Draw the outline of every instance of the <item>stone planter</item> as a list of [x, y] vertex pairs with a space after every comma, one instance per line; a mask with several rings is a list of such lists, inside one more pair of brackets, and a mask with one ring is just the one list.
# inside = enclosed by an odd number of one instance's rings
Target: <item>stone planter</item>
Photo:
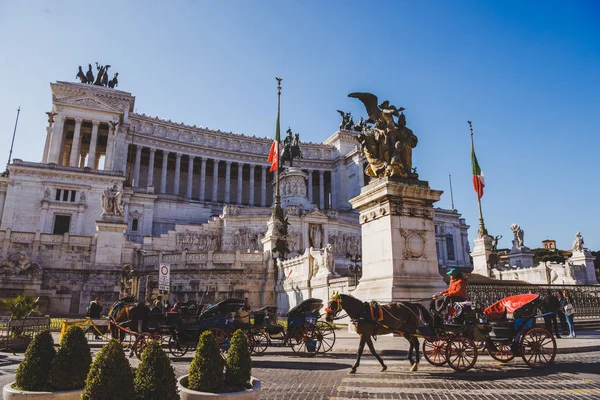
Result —
[[3, 399], [6, 400], [75, 400], [80, 399], [83, 389], [66, 391], [48, 392], [37, 392], [16, 390], [11, 387], [14, 382], [12, 382], [4, 386], [3, 391]]
[[216, 400], [217, 398], [220, 400], [254, 400], [258, 399], [259, 392], [261, 388], [261, 382], [255, 378], [251, 377], [252, 388], [243, 391], [226, 393], [214, 393], [193, 391], [187, 388], [188, 380], [188, 375], [184, 375], [178, 379], [178, 386], [180, 399], [185, 400], [194, 400], [209, 399]]

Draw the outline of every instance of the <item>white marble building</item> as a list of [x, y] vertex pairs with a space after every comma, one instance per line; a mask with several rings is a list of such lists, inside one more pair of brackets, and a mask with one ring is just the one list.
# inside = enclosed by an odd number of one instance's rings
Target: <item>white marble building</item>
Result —
[[[62, 313], [82, 311], [91, 297], [100, 296], [112, 301], [119, 293], [121, 267], [127, 263], [134, 265], [139, 274], [154, 276], [159, 262], [174, 263], [172, 296], [190, 296], [210, 286], [215, 297], [230, 295], [249, 295], [254, 305], [275, 305], [272, 277], [266, 277], [261, 243], [273, 198], [273, 174], [268, 171], [267, 155], [272, 140], [182, 124], [134, 113], [135, 97], [130, 93], [105, 87], [67, 82], [50, 83], [52, 100], [43, 153], [38, 163], [16, 159], [9, 167], [9, 176], [0, 177], [0, 260], [20, 251], [44, 270], [42, 281], [31, 285], [24, 279], [0, 275], [0, 296], [9, 297], [21, 291], [35, 292], [48, 297], [51, 310]], [[294, 162], [306, 175], [306, 200], [315, 206], [301, 209], [289, 204], [287, 214], [293, 215], [292, 256], [302, 255], [309, 246], [316, 246], [309, 231], [319, 228], [319, 247], [331, 242], [339, 272], [344, 273], [346, 253], [357, 254], [360, 250], [360, 229], [357, 212], [351, 210], [349, 200], [357, 195], [368, 179], [363, 172], [364, 163], [354, 132], [337, 131], [322, 143], [300, 143], [304, 158]], [[437, 208], [435, 212], [436, 241], [440, 268], [470, 267], [467, 231], [468, 227], [457, 212]], [[110, 256], [103, 254], [98, 264], [98, 221], [102, 212], [101, 192], [112, 183], [123, 187], [124, 221], [126, 226], [122, 241]]]

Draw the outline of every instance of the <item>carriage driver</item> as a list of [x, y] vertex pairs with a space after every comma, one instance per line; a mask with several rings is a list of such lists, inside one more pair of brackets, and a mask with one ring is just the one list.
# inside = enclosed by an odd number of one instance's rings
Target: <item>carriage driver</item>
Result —
[[449, 305], [452, 302], [461, 302], [466, 300], [466, 296], [467, 282], [462, 273], [455, 268], [451, 268], [447, 273], [450, 277], [450, 283], [448, 289], [437, 293], [432, 296], [432, 301], [430, 307], [431, 310], [435, 304], [435, 311], [439, 312]]

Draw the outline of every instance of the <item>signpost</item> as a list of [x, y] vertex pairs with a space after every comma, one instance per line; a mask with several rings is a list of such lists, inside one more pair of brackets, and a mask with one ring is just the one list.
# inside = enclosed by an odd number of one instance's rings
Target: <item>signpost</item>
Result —
[[163, 291], [168, 292], [170, 289], [170, 265], [166, 264], [160, 264], [159, 269], [159, 278], [158, 283], [159, 287], [159, 291]]

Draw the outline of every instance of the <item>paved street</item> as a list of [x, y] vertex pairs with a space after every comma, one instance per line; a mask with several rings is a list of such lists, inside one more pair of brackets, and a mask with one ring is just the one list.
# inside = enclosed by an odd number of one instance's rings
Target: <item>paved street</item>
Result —
[[[405, 353], [406, 340], [391, 336], [379, 336], [376, 346], [388, 366], [388, 370], [382, 374], [376, 360], [370, 355], [364, 355], [357, 374], [353, 375], [347, 374], [354, 361], [354, 352], [357, 345], [357, 337], [339, 330], [333, 354], [308, 358], [296, 357], [289, 348], [270, 347], [263, 356], [253, 356], [253, 375], [261, 380], [263, 386], [260, 398], [265, 400], [350, 399], [558, 399], [600, 399], [600, 348], [599, 331], [584, 332], [576, 339], [559, 341], [559, 353], [553, 366], [543, 370], [531, 370], [520, 358], [505, 364], [500, 364], [487, 355], [480, 355], [475, 368], [465, 373], [455, 372], [447, 367], [436, 367], [429, 365], [423, 358], [418, 372], [410, 372]], [[2, 386], [12, 380], [23, 354], [0, 353], [0, 382]], [[186, 375], [193, 353], [181, 359], [172, 359], [177, 376]], [[99, 346], [92, 342], [94, 354], [99, 350]], [[134, 358], [130, 362], [135, 366], [139, 362]]]

